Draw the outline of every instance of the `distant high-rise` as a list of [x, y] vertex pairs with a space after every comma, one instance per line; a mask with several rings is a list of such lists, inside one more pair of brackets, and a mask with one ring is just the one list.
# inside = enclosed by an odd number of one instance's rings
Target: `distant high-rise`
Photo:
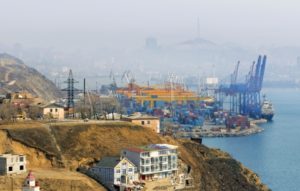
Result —
[[199, 16], [197, 19], [197, 31], [196, 38], [200, 38], [200, 25]]
[[296, 64], [297, 68], [300, 68], [300, 56], [298, 56], [297, 59], [297, 63]]
[[154, 50], [158, 49], [158, 46], [156, 38], [150, 37], [148, 39], [147, 37], [145, 44], [146, 42], [145, 47], [145, 48], [150, 50]]

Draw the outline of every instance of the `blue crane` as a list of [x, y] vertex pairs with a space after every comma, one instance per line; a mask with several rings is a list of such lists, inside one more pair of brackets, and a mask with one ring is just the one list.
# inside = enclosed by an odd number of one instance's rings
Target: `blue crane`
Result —
[[237, 79], [240, 62], [238, 62], [233, 73], [231, 75], [231, 81], [230, 85], [221, 84], [217, 91], [220, 94], [219, 97], [224, 98], [221, 100], [222, 102], [225, 97], [229, 97], [230, 101], [230, 111], [233, 115], [237, 114], [248, 115], [254, 118], [261, 118], [261, 94], [260, 94], [262, 87], [265, 70], [267, 57], [259, 55], [257, 62], [253, 62], [247, 75], [245, 79], [246, 79], [244, 83], [237, 83]]

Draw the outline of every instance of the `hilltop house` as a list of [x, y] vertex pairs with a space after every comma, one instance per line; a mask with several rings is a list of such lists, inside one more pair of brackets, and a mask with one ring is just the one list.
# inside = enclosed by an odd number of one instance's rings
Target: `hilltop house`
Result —
[[95, 176], [96, 174], [95, 178], [102, 182], [104, 184], [110, 186], [125, 186], [127, 187], [134, 184], [133, 183], [134, 181], [138, 181], [138, 175], [136, 166], [130, 161], [126, 158], [124, 157], [120, 159], [120, 157], [105, 157], [102, 159], [93, 167], [90, 170]]
[[125, 117], [122, 118], [122, 120], [130, 122], [135, 124], [140, 125], [144, 127], [152, 129], [154, 132], [159, 133], [160, 133], [160, 119], [157, 117], [152, 116], [148, 115], [145, 115], [143, 114], [138, 113], [136, 114]]
[[146, 180], [158, 178], [158, 179], [173, 176], [171, 175], [176, 175], [178, 168], [177, 161], [178, 157], [177, 150], [177, 146], [166, 144], [153, 144], [151, 145], [136, 147], [129, 148], [122, 150], [121, 156], [127, 158], [131, 161], [137, 166], [139, 174], [141, 179]]
[[18, 155], [6, 154], [2, 154], [4, 155], [0, 155], [0, 175], [18, 174], [26, 172], [26, 156], [24, 155]]
[[32, 172], [33, 171], [30, 171], [26, 178], [23, 186], [22, 191], [40, 191], [40, 187], [39, 186], [37, 181], [36, 183], [35, 177]]
[[55, 103], [51, 103], [42, 107], [43, 109], [43, 114], [44, 118], [49, 118], [54, 119], [63, 120], [65, 116], [64, 107]]

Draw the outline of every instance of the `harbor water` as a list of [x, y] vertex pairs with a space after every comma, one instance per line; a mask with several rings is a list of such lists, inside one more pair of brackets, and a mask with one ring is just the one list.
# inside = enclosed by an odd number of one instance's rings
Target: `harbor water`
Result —
[[261, 127], [265, 130], [261, 133], [244, 137], [211, 138], [207, 138], [203, 139], [203, 144], [215, 148], [219, 148], [229, 153], [233, 157], [239, 161], [259, 175], [264, 183], [268, 185], [271, 190], [278, 191], [295, 191], [300, 190], [300, 89], [268, 89], [263, 92], [267, 94], [267, 98], [271, 100], [275, 109], [275, 115], [272, 122], [261, 125]]

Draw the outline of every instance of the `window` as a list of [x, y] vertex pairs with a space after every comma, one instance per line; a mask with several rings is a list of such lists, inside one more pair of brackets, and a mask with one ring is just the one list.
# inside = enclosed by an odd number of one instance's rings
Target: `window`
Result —
[[145, 123], [145, 121], [141, 121], [141, 124], [144, 125]]
[[147, 121], [147, 124], [150, 124], [150, 121]]
[[24, 166], [22, 165], [20, 165], [19, 169], [22, 170], [24, 170]]
[[116, 173], [120, 173], [120, 169], [118, 169], [117, 168]]
[[162, 150], [158, 152], [160, 153], [158, 154], [162, 155], [167, 154], [167, 151], [166, 150]]
[[24, 161], [24, 157], [22, 156], [21, 155], [19, 159], [21, 163], [22, 162]]
[[50, 109], [51, 114], [53, 111], [53, 109]]
[[128, 172], [132, 172], [133, 170], [134, 169], [130, 168], [129, 167]]
[[58, 112], [58, 109], [56, 107], [55, 112]]
[[146, 159], [146, 164], [149, 164], [150, 162], [150, 160], [148, 159]]
[[143, 155], [141, 156], [146, 157], [150, 157], [150, 153], [149, 152], [145, 152], [141, 154]]
[[13, 171], [13, 167], [9, 167], [8, 170], [9, 172]]

